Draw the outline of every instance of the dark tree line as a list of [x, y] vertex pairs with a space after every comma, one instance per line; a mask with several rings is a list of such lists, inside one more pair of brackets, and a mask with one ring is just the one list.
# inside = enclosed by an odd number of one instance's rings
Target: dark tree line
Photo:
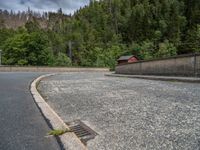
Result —
[[[199, 52], [200, 50], [200, 0], [101, 0], [99, 1], [91, 0], [89, 5], [77, 10], [74, 15], [66, 17], [65, 16], [60, 9], [57, 13], [52, 13], [48, 15], [48, 19], [45, 19], [44, 14], [39, 17], [42, 20], [47, 20], [45, 28], [41, 26], [41, 22], [37, 21], [40, 19], [32, 19], [23, 26], [16, 30], [8, 29], [2, 27], [3, 21], [0, 24], [1, 28], [0, 33], [1, 37], [0, 46], [3, 50], [4, 54], [4, 64], [41, 65], [65, 65], [65, 62], [70, 63], [67, 55], [71, 57], [73, 65], [88, 66], [113, 67], [116, 63], [116, 59], [121, 55], [125, 55], [132, 54], [136, 55], [141, 59], [148, 59], [160, 57], [166, 57], [181, 54]], [[11, 44], [12, 42], [28, 37], [30, 38], [30, 42], [35, 46], [30, 46], [30, 43], [24, 43], [18, 47], [20, 52], [24, 47], [26, 52], [21, 51], [21, 54], [27, 54], [19, 58], [11, 55], [11, 53], [17, 53], [15, 44], [19, 42]], [[40, 43], [46, 46], [40, 46], [36, 40], [37, 35], [41, 39]], [[10, 61], [11, 57], [15, 57], [16, 61]], [[41, 55], [47, 56], [44, 59]], [[43, 62], [41, 58], [45, 60]], [[32, 61], [37, 59], [37, 61]]]

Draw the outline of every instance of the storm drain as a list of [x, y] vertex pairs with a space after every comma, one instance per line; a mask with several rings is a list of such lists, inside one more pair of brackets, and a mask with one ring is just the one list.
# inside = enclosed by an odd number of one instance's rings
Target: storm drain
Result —
[[80, 120], [76, 120], [74, 121], [65, 123], [69, 126], [69, 127], [71, 131], [75, 133], [80, 140], [81, 140], [83, 144], [87, 145], [87, 142], [90, 140], [94, 139], [98, 134], [85, 124], [81, 121]]

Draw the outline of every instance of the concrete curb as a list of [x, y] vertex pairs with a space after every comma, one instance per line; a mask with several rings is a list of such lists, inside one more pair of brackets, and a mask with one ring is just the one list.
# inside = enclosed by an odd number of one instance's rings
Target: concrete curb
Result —
[[117, 77], [132, 78], [136, 78], [143, 79], [154, 80], [169, 81], [185, 82], [196, 83], [200, 83], [200, 78], [183, 77], [178, 77], [162, 76], [155, 76], [139, 75], [129, 75], [117, 74], [113, 73], [111, 74], [105, 74], [105, 76], [112, 77]]
[[[37, 86], [40, 81], [45, 78], [48, 77], [55, 75], [57, 74], [46, 74], [48, 75], [43, 75], [34, 80], [31, 84], [31, 85], [30, 89], [32, 94], [35, 101], [35, 102], [41, 111], [44, 116], [49, 122], [53, 129], [69, 129], [69, 128], [64, 122], [58, 115], [46, 102], [39, 93], [37, 89]], [[60, 140], [63, 145], [63, 148], [67, 150], [87, 150], [86, 146], [83, 144], [73, 132], [68, 132], [70, 133], [66, 133], [60, 136], [59, 135]]]

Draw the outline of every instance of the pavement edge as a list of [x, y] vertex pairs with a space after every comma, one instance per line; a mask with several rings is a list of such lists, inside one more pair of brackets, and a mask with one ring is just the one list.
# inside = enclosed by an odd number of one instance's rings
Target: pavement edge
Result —
[[196, 83], [200, 83], [200, 78], [183, 77], [175, 77], [171, 76], [173, 77], [167, 76], [158, 76], [142, 75], [129, 75], [119, 74], [111, 73], [109, 74], [105, 74], [105, 76], [110, 77], [115, 77], [130, 78], [135, 78], [142, 79], [153, 80], [168, 81], [181, 82]]
[[[40, 94], [37, 89], [37, 86], [42, 79], [52, 76], [57, 75], [57, 73], [53, 73], [55, 74], [51, 74], [43, 75], [35, 79], [31, 84], [30, 90], [32, 94], [34, 100], [43, 115], [48, 121], [53, 129], [69, 129], [69, 128], [59, 116], [46, 102]], [[73, 132], [69, 132], [59, 136], [60, 142], [61, 142], [64, 149], [69, 150], [87, 150], [86, 146], [83, 144]]]

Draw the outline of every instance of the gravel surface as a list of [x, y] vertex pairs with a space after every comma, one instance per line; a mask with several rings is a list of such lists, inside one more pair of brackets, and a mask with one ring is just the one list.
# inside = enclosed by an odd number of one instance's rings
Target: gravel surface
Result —
[[155, 81], [138, 79], [133, 79], [113, 77], [105, 77], [103, 73], [67, 73], [54, 76], [41, 81], [39, 88], [47, 101], [56, 112], [67, 122], [80, 119], [93, 129], [99, 134], [95, 139], [88, 142], [88, 149], [91, 150], [145, 150], [168, 150], [172, 149], [189, 150], [200, 150], [200, 84], [195, 84], [176, 82]]

